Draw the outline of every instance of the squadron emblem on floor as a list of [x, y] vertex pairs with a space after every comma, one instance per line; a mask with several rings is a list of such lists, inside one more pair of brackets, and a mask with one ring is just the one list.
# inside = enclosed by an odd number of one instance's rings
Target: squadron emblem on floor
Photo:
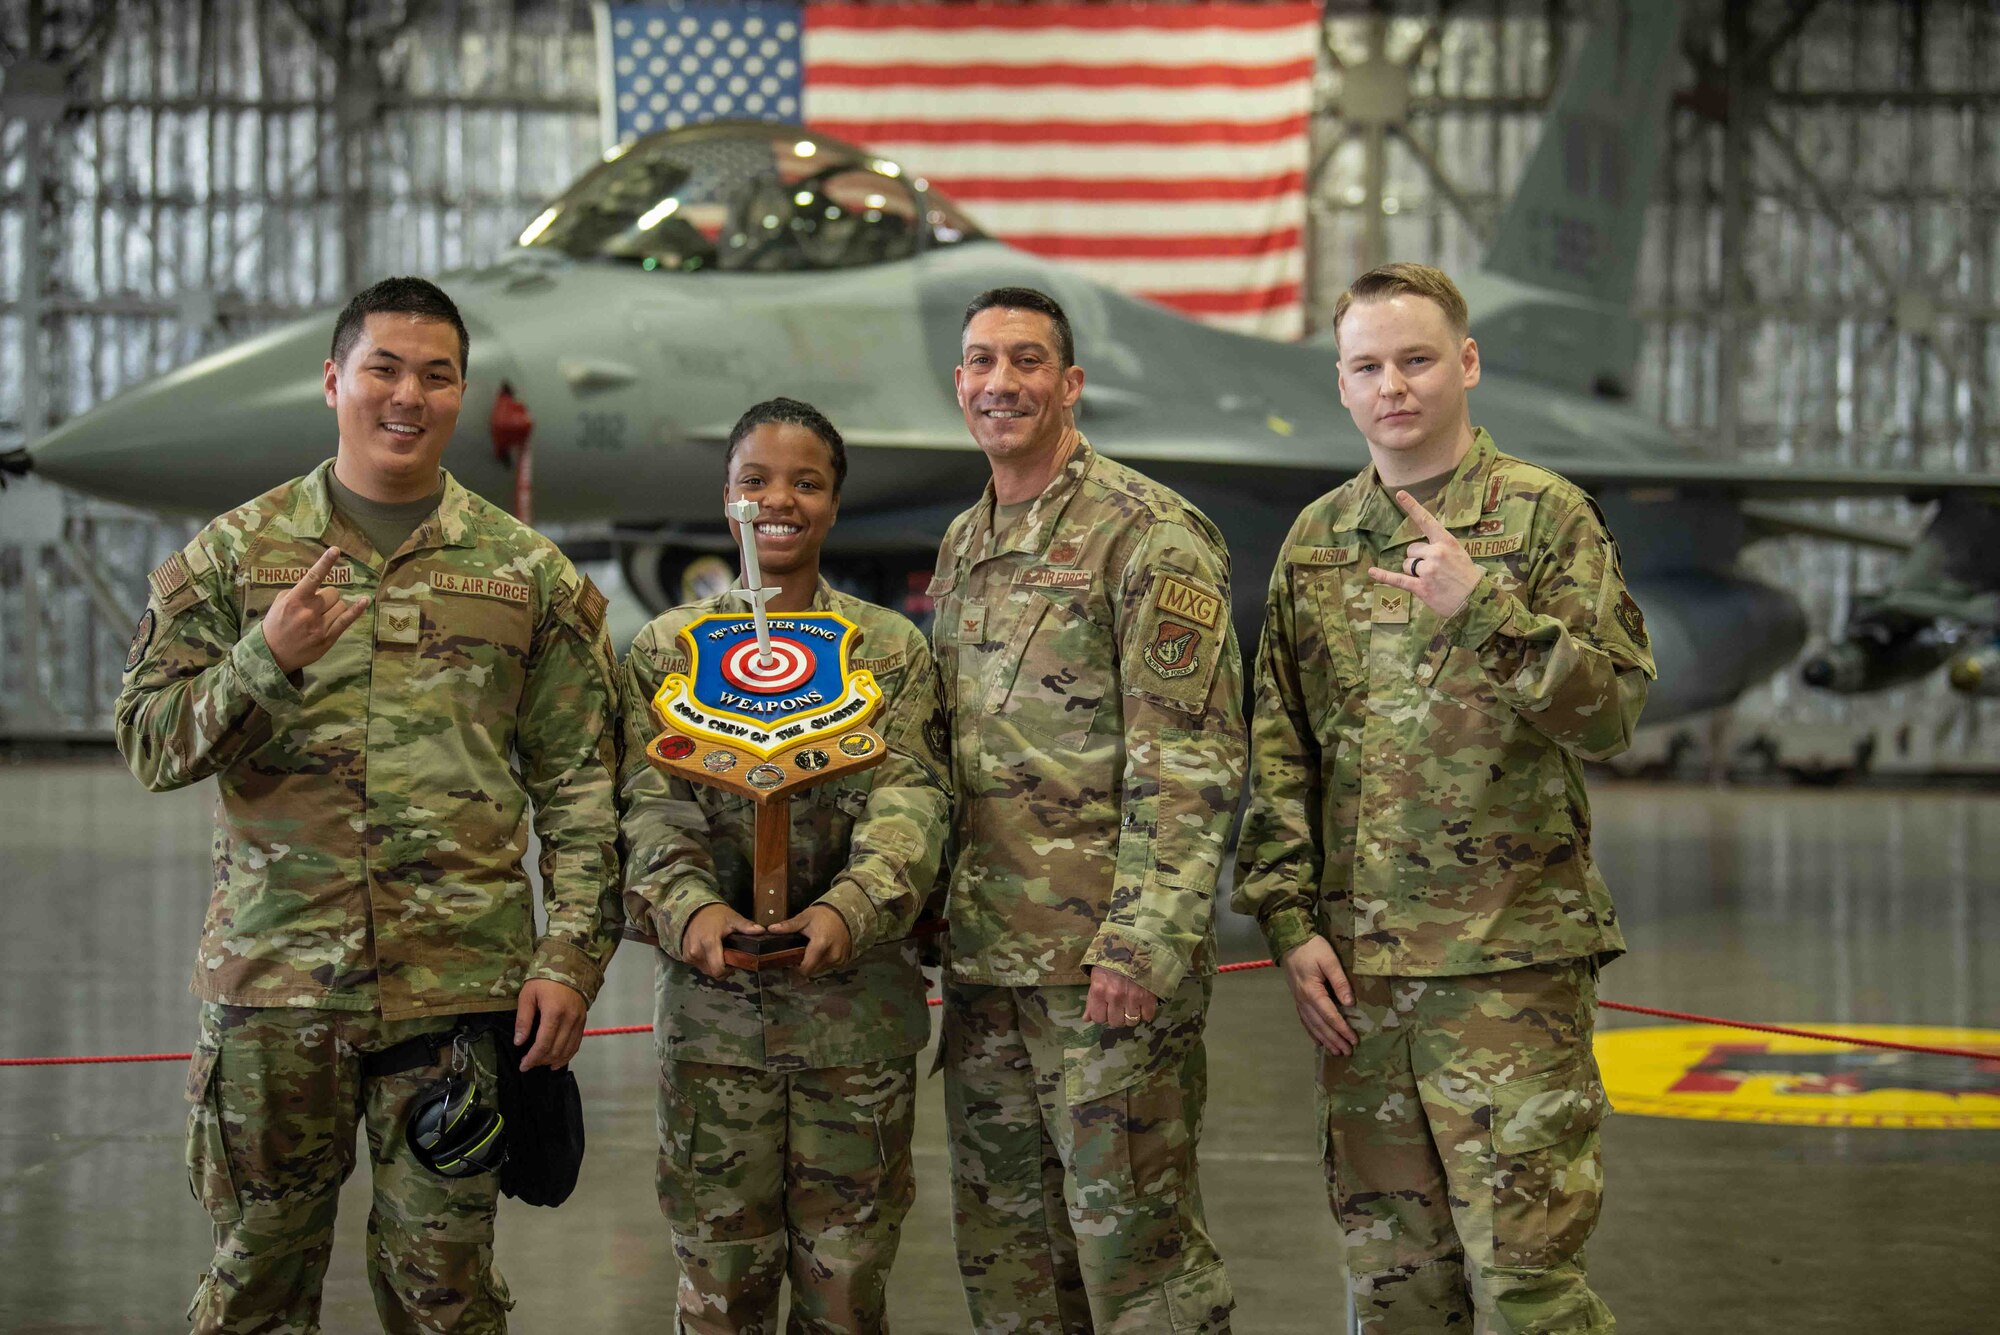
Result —
[[2000, 1129], [2000, 1030], [1843, 1024], [1839, 1030], [1861, 1038], [1991, 1052], [1990, 1060], [1861, 1047], [1716, 1026], [1689, 1026], [1600, 1030], [1595, 1045], [1606, 1088], [1615, 1110], [1649, 1116], [1847, 1128], [1942, 1129]]

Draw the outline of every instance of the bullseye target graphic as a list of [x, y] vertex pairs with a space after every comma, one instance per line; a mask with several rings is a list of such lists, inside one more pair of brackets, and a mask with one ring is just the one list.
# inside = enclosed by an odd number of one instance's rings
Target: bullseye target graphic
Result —
[[807, 682], [815, 673], [816, 661], [813, 649], [795, 640], [774, 636], [770, 640], [770, 662], [759, 664], [759, 646], [754, 638], [745, 640], [731, 648], [723, 655], [719, 665], [723, 678], [736, 689], [759, 694], [773, 694], [791, 690]]

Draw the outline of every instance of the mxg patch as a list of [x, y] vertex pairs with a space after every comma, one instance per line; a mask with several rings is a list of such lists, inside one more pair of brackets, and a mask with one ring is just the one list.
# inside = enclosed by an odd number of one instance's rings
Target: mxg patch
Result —
[[1220, 597], [1173, 576], [1164, 576], [1156, 600], [1156, 606], [1161, 612], [1195, 623], [1201, 627], [1211, 630], [1219, 626], [1222, 616], [1222, 603]]

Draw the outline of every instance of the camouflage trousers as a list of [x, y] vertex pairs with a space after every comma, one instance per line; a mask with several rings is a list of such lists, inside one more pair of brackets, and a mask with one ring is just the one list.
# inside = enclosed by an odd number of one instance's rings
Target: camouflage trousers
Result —
[[1154, 1021], [1131, 1027], [1094, 1025], [1083, 1019], [1086, 986], [990, 987], [947, 982], [941, 1058], [945, 1073], [957, 1254], [975, 1331], [1017, 1335], [1066, 1335], [1071, 1332], [1228, 1332], [1233, 1298], [1224, 1266], [1207, 1233], [1198, 1183], [1196, 1153], [1205, 1096], [1206, 1066], [1202, 1035], [1213, 978], [1195, 977], [1162, 1002]]
[[[191, 1187], [214, 1221], [217, 1251], [187, 1313], [197, 1332], [221, 1335], [307, 1335], [318, 1331], [321, 1290], [331, 1250], [339, 1189], [354, 1167], [357, 1124], [365, 1128], [373, 1169], [373, 1206], [367, 1223], [367, 1269], [380, 1321], [388, 1332], [504, 1332], [511, 1300], [491, 1258], [499, 1175], [446, 1180], [420, 1166], [402, 1137], [402, 1114], [409, 1099], [442, 1077], [451, 1058], [448, 1046], [439, 1064], [391, 1076], [364, 1077], [361, 1058], [417, 1036], [454, 1028], [456, 1018], [385, 1021], [373, 1013], [300, 1008], [257, 1008], [205, 1003], [186, 1088], [190, 1106], [187, 1153]], [[493, 1039], [483, 1035], [471, 1048], [478, 1081], [491, 1097], [496, 1087]]]
[[692, 1062], [664, 1061], [659, 1104], [659, 1197], [681, 1269], [676, 1330], [693, 1335], [776, 1335], [781, 1285], [788, 1273], [791, 1281], [790, 1335], [863, 1335], [886, 1330], [886, 1283], [915, 1190], [910, 1150], [915, 1108], [915, 1056], [862, 1065], [783, 1072]]
[[1603, 1180], [1598, 1126], [1608, 1106], [1591, 1048], [1596, 988], [1590, 964], [1572, 961], [1489, 974], [1430, 978], [1351, 976], [1357, 1003], [1346, 1011], [1359, 1043], [1349, 1059], [1319, 1051], [1319, 1087], [1327, 1178], [1362, 1329], [1368, 1335], [1413, 1335], [1440, 1332], [1600, 1332], [1613, 1330], [1612, 1315], [1586, 1282], [1583, 1248], [1599, 1217]]

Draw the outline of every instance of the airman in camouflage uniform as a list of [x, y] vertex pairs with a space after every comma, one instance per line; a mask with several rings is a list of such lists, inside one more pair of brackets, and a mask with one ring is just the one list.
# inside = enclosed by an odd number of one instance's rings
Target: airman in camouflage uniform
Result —
[[[1062, 312], [1039, 292], [1001, 289], [973, 302], [957, 384], [970, 429], [994, 463], [996, 484], [946, 532], [933, 582], [934, 637], [950, 715], [958, 810], [943, 1048], [958, 1255], [975, 1329], [1014, 1332], [1228, 1331], [1233, 1299], [1223, 1264], [1207, 1234], [1195, 1166], [1206, 1084], [1202, 1033], [1215, 963], [1211, 899], [1244, 768], [1241, 667], [1229, 614], [1229, 558], [1215, 526], [1173, 492], [1096, 453], [1067, 416], [1081, 385]], [[1004, 503], [996, 485], [1009, 469], [1032, 500]]]
[[[626, 749], [621, 784], [629, 933], [659, 947], [655, 1031], [661, 1060], [659, 1196], [681, 1267], [676, 1330], [711, 1335], [776, 1335], [782, 1280], [791, 1277], [791, 1331], [807, 1335], [859, 1335], [886, 1330], [885, 1286], [915, 1189], [911, 1158], [917, 1056], [931, 1035], [915, 925], [935, 889], [950, 818], [942, 715], [932, 654], [921, 632], [896, 613], [838, 592], [817, 577], [817, 554], [828, 495], [787, 508], [761, 474], [750, 494], [764, 506], [759, 522], [796, 520], [807, 551], [765, 552], [765, 579], [811, 591], [810, 611], [840, 614], [858, 628], [848, 664], [873, 675], [884, 700], [871, 725], [888, 743], [885, 761], [790, 798], [790, 907], [831, 907], [847, 930], [849, 956], [820, 971], [704, 969], [685, 947], [697, 914], [721, 904], [745, 920], [752, 916], [755, 803], [734, 793], [669, 776], [648, 763], [644, 748], [661, 730], [651, 704], [666, 676], [690, 670], [681, 628], [707, 613], [742, 610], [724, 596], [670, 610], [641, 630], [624, 664]], [[821, 437], [803, 456], [823, 464], [838, 433], [807, 405], [780, 398], [747, 412], [730, 450], [733, 476], [778, 472], [760, 447], [788, 432]]]
[[[188, 1086], [191, 1184], [215, 1223], [218, 1250], [189, 1311], [198, 1331], [315, 1331], [339, 1187], [353, 1167], [356, 1121], [365, 1125], [375, 1177], [367, 1264], [382, 1321], [389, 1331], [501, 1331], [511, 1299], [491, 1260], [497, 1174], [450, 1180], [421, 1169], [402, 1140], [403, 1106], [444, 1073], [442, 1062], [380, 1078], [361, 1070], [365, 1055], [452, 1030], [464, 1014], [517, 1012], [516, 1028], [541, 1028], [531, 1062], [568, 1057], [616, 942], [621, 913], [613, 784], [616, 766], [615, 668], [602, 627], [603, 600], [552, 544], [435, 469], [456, 414], [458, 380], [411, 353], [439, 340], [464, 362], [448, 299], [419, 280], [394, 280], [357, 298], [359, 345], [328, 364], [343, 397], [341, 459], [413, 454], [443, 487], [434, 507], [395, 552], [381, 553], [332, 500], [332, 462], [213, 521], [155, 572], [116, 711], [118, 741], [132, 771], [154, 792], [215, 778], [219, 791], [214, 886], [192, 982], [205, 1006]], [[288, 671], [274, 649], [303, 608], [323, 617], [317, 655]], [[529, 803], [540, 840], [547, 928], [537, 935], [524, 861]], [[393, 442], [350, 440], [349, 399], [371, 397], [365, 410], [392, 413]], [[494, 1098], [494, 1041], [474, 1043], [476, 1077]], [[571, 1029], [556, 1041], [557, 1010]]]
[[[1363, 276], [1338, 307], [1343, 395], [1377, 462], [1306, 509], [1288, 535], [1271, 582], [1255, 679], [1251, 805], [1242, 836], [1234, 907], [1257, 917], [1317, 1043], [1327, 1180], [1364, 1331], [1609, 1331], [1612, 1316], [1586, 1283], [1582, 1249], [1600, 1210], [1602, 1175], [1597, 1126], [1607, 1106], [1591, 1047], [1597, 965], [1625, 949], [1610, 897], [1593, 863], [1582, 760], [1609, 757], [1628, 746], [1653, 670], [1642, 618], [1625, 589], [1615, 546], [1590, 498], [1555, 474], [1505, 455], [1463, 416], [1479, 367], [1456, 290], [1438, 271], [1403, 264]], [[1395, 452], [1443, 446], [1429, 510], [1406, 491], [1393, 499], [1380, 480], [1385, 464], [1419, 478]]]

